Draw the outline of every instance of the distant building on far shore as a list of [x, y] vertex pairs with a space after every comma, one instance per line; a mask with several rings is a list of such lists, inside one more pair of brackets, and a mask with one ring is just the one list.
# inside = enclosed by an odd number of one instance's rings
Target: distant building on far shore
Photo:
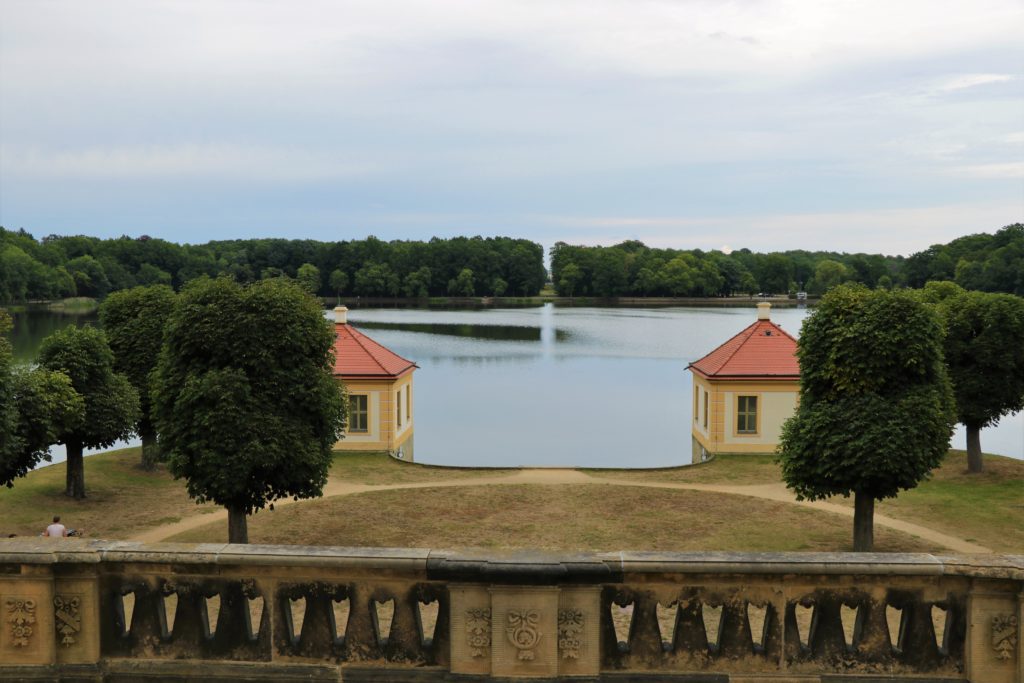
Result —
[[339, 306], [334, 309], [336, 337], [334, 347], [335, 355], [334, 376], [344, 383], [348, 391], [349, 403], [348, 421], [344, 439], [336, 443], [336, 449], [346, 451], [385, 451], [398, 458], [411, 461], [413, 457], [413, 374], [417, 367], [415, 363], [396, 354], [364, 334], [347, 322], [347, 307]]
[[770, 320], [770, 303], [762, 302], [757, 305], [757, 321], [702, 358], [689, 364], [688, 368], [693, 374], [693, 411], [692, 440], [693, 462], [699, 462], [717, 453], [769, 453], [774, 451], [780, 438], [782, 423], [794, 413], [798, 400], [800, 372], [796, 354], [797, 346], [796, 339]]

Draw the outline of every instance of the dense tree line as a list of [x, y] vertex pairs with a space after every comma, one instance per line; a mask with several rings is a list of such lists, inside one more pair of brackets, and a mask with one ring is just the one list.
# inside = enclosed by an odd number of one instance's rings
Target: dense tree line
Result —
[[[0, 304], [81, 296], [101, 298], [110, 292], [148, 285], [167, 285], [177, 289], [200, 276], [228, 274], [241, 284], [282, 276], [296, 279], [307, 291], [321, 296], [416, 297], [439, 296], [531, 296], [539, 293], [545, 279], [543, 247], [525, 239], [479, 237], [386, 242], [371, 236], [362, 240], [327, 242], [308, 240], [262, 239], [215, 241], [200, 245], [182, 245], [150, 237], [105, 239], [82, 236], [49, 236], [37, 241], [29, 232], [0, 230]], [[559, 241], [551, 251], [552, 281], [561, 296], [723, 296], [760, 293], [785, 294], [802, 289], [816, 296], [841, 283], [860, 283], [870, 288], [921, 287], [927, 282], [948, 281], [967, 289], [1024, 295], [1024, 224], [1013, 224], [991, 234], [969, 235], [906, 257], [797, 250], [770, 253], [659, 249], [631, 240], [612, 247], [573, 246]]]
[[906, 286], [917, 288], [922, 287], [929, 281], [952, 281], [967, 290], [1010, 293], [1024, 296], [1024, 224], [1017, 223], [1005, 227], [992, 235], [983, 233], [958, 238], [945, 245], [935, 245], [924, 251], [914, 254], [906, 260], [903, 274]]
[[546, 279], [543, 246], [525, 239], [464, 237], [426, 241], [383, 241], [371, 236], [363, 240], [328, 242], [309, 240], [257, 239], [208, 242], [202, 245], [182, 245], [150, 237], [105, 239], [82, 236], [51, 236], [38, 240], [25, 231], [0, 230], [0, 304], [80, 296], [102, 298], [111, 292], [139, 286], [168, 285], [176, 290], [198, 277], [228, 274], [241, 284], [283, 276], [297, 279], [306, 291], [323, 296], [350, 295], [377, 297], [475, 296], [498, 295], [528, 296], [538, 294]]
[[1012, 224], [994, 233], [967, 236], [907, 257], [796, 250], [759, 254], [746, 249], [731, 252], [650, 248], [638, 241], [629, 241], [610, 247], [573, 246], [559, 241], [551, 251], [552, 283], [560, 296], [723, 296], [761, 293], [784, 294], [801, 290], [818, 295], [841, 283], [859, 283], [870, 288], [921, 287], [928, 281], [952, 281], [967, 289], [1024, 295], [1024, 225]]

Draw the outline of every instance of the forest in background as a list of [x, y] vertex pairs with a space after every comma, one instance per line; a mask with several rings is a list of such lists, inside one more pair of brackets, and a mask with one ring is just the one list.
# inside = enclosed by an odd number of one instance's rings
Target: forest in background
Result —
[[858, 282], [872, 288], [921, 287], [928, 281], [954, 281], [966, 289], [1024, 295], [1024, 224], [1017, 223], [998, 230], [995, 234], [976, 234], [958, 238], [944, 245], [936, 245], [908, 257], [873, 254], [797, 250], [763, 253], [742, 249], [726, 254], [720, 251], [683, 250], [651, 248], [636, 240], [609, 247], [574, 246], [558, 241], [551, 251], [551, 277], [557, 293], [562, 296], [670, 296], [705, 297], [744, 294], [788, 294], [803, 290], [815, 296], [842, 282]]
[[51, 236], [38, 240], [24, 231], [13, 232], [0, 229], [0, 304], [80, 296], [102, 298], [107, 293], [140, 285], [165, 284], [177, 289], [194, 278], [226, 274], [243, 283], [284, 276], [298, 279], [310, 292], [323, 296], [352, 295], [375, 297], [479, 296], [490, 295], [532, 296], [538, 293], [546, 281], [543, 246], [524, 239], [478, 237], [385, 242], [372, 236], [361, 240], [326, 242], [310, 240], [266, 239], [214, 241], [199, 245], [179, 244], [147, 236], [104, 239], [82, 236]]
[[[212, 241], [201, 245], [179, 244], [147, 236], [106, 239], [84, 236], [49, 236], [38, 239], [23, 230], [11, 231], [0, 228], [0, 305], [80, 296], [102, 298], [108, 293], [138, 285], [167, 284], [177, 289], [196, 277], [227, 274], [241, 282], [284, 276], [298, 279], [310, 292], [323, 296], [354, 295], [372, 297], [485, 296], [535, 296], [541, 291], [547, 277], [542, 246], [526, 239], [462, 237], [424, 241], [385, 241], [375, 238], [329, 242], [311, 240], [259, 239]], [[906, 257], [799, 250], [759, 253], [744, 249], [731, 252], [651, 248], [635, 240], [608, 247], [578, 246], [557, 242], [551, 251], [551, 281], [560, 296], [726, 296], [740, 294], [788, 294], [802, 289], [816, 295], [841, 282], [856, 281], [871, 287], [920, 287], [929, 281], [953, 281], [967, 289], [1024, 294], [1024, 224], [1016, 223], [994, 232], [965, 236]]]

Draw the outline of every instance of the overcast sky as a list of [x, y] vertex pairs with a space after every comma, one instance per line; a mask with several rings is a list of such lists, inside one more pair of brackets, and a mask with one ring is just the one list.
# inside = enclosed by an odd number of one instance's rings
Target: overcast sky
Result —
[[0, 225], [37, 234], [153, 235], [181, 242], [264, 236], [352, 239], [372, 234], [387, 239], [473, 234], [522, 236], [543, 242], [601, 243], [637, 238], [651, 245], [693, 248], [828, 249], [908, 254], [955, 237], [1024, 220], [1024, 3], [1019, 0], [687, 1], [671, 0], [175, 1], [0, 0]]

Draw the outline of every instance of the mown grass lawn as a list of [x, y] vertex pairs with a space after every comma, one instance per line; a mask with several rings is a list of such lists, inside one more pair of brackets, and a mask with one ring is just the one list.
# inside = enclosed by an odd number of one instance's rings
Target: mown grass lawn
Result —
[[[139, 468], [140, 449], [136, 447], [97, 454], [85, 458], [86, 501], [75, 501], [64, 496], [66, 467], [63, 463], [43, 467], [16, 481], [13, 488], [0, 487], [0, 537], [14, 535], [38, 535], [56, 514], [68, 527], [83, 530], [87, 536], [97, 538], [124, 539], [159, 526], [177, 522], [187, 517], [214, 512], [220, 508], [211, 504], [198, 506], [187, 495], [184, 481], [175, 481], [162, 464], [150, 472]], [[383, 453], [336, 453], [330, 475], [357, 483], [371, 484], [408, 483], [458, 478], [495, 476], [512, 471], [421, 467], [398, 462]]]
[[202, 514], [216, 510], [213, 505], [197, 506], [188, 496], [183, 482], [174, 480], [162, 466], [150, 472], [139, 467], [140, 448], [129, 448], [85, 457], [85, 478], [87, 498], [80, 502], [64, 496], [66, 469], [64, 463], [43, 467], [16, 481], [13, 488], [0, 488], [0, 535], [39, 535], [54, 515], [61, 515], [63, 523], [70, 528], [83, 530], [90, 537], [121, 539], [130, 537], [136, 533], [178, 521], [186, 516]]
[[426, 466], [400, 462], [382, 452], [336, 452], [331, 472], [331, 477], [337, 477], [349, 482], [372, 485], [411, 483], [508, 475], [513, 474], [516, 469], [464, 468]]
[[[503, 485], [382, 491], [307, 503], [258, 514], [251, 521], [253, 542], [453, 546], [495, 548], [513, 547], [615, 549], [843, 550], [849, 546], [850, 521], [841, 517], [745, 497], [600, 485], [602, 478], [743, 485], [780, 482], [778, 468], [769, 456], [726, 456], [696, 467], [653, 471], [589, 470], [593, 485]], [[119, 539], [220, 509], [212, 505], [197, 506], [162, 466], [151, 472], [140, 469], [137, 447], [86, 457], [87, 500], [77, 502], [64, 497], [64, 464], [42, 468], [17, 481], [14, 489], [0, 488], [0, 535], [38, 535], [55, 513], [70, 527], [84, 529], [88, 537]], [[953, 451], [929, 482], [877, 507], [879, 513], [906, 520], [1004, 552], [1024, 552], [1024, 461], [987, 455], [983, 475], [967, 475], [964, 455]], [[397, 462], [382, 453], [337, 454], [332, 465], [331, 478], [371, 485], [414, 483], [511, 475], [515, 471], [423, 467]], [[880, 550], [941, 550], [904, 536], [876, 528]], [[219, 522], [189, 538], [224, 541], [225, 525]], [[329, 529], [319, 542], [303, 529]]]
[[584, 469], [586, 473], [596, 477], [628, 480], [666, 482], [739, 485], [773, 483], [781, 482], [781, 470], [774, 460], [775, 456], [771, 454], [722, 454], [705, 463], [683, 467], [641, 470], [631, 469]]
[[[597, 483], [574, 485], [518, 484], [380, 491], [333, 498], [259, 513], [249, 520], [250, 542], [276, 544], [481, 548], [490, 550], [531, 549], [571, 551], [636, 549], [670, 551], [724, 550], [767, 551], [834, 551], [851, 549], [851, 520], [782, 503], [731, 495], [612, 486]], [[940, 548], [905, 534], [877, 528], [876, 545], [878, 552], [929, 552]], [[214, 542], [223, 540], [223, 523], [215, 523], [168, 539], [183, 542]]]
[[910, 521], [987, 546], [998, 552], [1024, 554], [1024, 461], [998, 456], [985, 456], [983, 473], [968, 475], [965, 451], [951, 451], [940, 468], [935, 470], [931, 479], [912, 490], [903, 492], [897, 498], [880, 502], [875, 506], [878, 513]]

